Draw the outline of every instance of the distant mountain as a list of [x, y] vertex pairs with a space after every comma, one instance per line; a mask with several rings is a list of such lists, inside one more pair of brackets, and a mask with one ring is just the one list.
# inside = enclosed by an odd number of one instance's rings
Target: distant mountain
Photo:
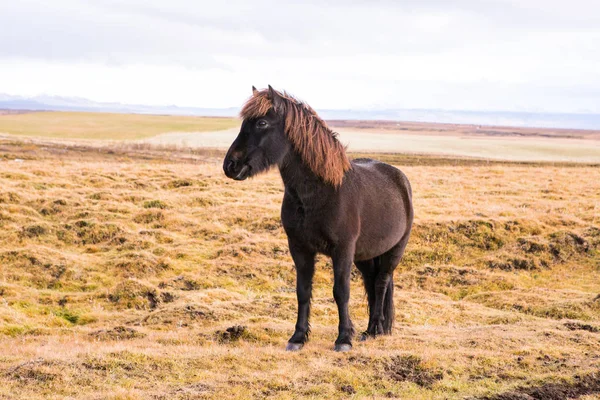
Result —
[[600, 130], [600, 114], [580, 113], [552, 113], [530, 112], [485, 111], [442, 110], [430, 109], [399, 109], [395, 110], [326, 110], [318, 112], [326, 120], [339, 119], [403, 121], [479, 125], [496, 126], [503, 126], [572, 129]]
[[207, 116], [236, 116], [238, 112], [239, 108], [204, 108], [169, 106], [153, 106], [145, 105], [125, 104], [113, 102], [95, 102], [84, 98], [72, 97], [51, 96], [45, 95], [26, 98], [28, 97], [15, 96], [0, 94], [0, 109], [13, 109], [41, 111], [70, 111], [103, 112], [129, 113], [150, 114], [188, 115]]
[[[600, 114], [582, 113], [507, 112], [503, 111], [470, 111], [427, 109], [329, 110], [318, 110], [320, 115], [325, 119], [378, 120], [429, 122], [505, 126], [600, 130]], [[126, 113], [155, 114], [232, 117], [238, 114], [239, 108], [207, 108], [168, 106], [156, 106], [125, 104], [112, 102], [95, 102], [84, 98], [52, 96], [47, 95], [32, 97], [13, 96], [0, 93], [0, 109], [27, 110], [109, 112]]]

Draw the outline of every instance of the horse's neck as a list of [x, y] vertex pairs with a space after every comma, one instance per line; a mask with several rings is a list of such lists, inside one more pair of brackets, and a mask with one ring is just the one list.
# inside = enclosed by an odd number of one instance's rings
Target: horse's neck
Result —
[[280, 166], [280, 172], [286, 190], [292, 194], [306, 206], [311, 208], [320, 207], [327, 204], [331, 194], [335, 192], [334, 187], [326, 183], [305, 165], [300, 156], [294, 152], [292, 150]]

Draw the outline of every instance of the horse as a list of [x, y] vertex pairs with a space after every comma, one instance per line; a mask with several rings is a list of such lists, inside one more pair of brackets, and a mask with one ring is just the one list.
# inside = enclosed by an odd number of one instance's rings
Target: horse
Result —
[[408, 178], [398, 169], [388, 164], [367, 158], [349, 160], [337, 136], [311, 107], [285, 92], [276, 91], [269, 84], [268, 89], [258, 90], [252, 86], [253, 94], [244, 105], [240, 113], [242, 120], [240, 131], [224, 157], [223, 168], [226, 176], [235, 180], [244, 180], [277, 165], [285, 188], [281, 211], [281, 221], [288, 240], [289, 250], [295, 266], [298, 309], [295, 330], [285, 349], [289, 351], [297, 351], [303, 348], [310, 334], [309, 315], [316, 254], [324, 254], [332, 259], [334, 277], [333, 294], [339, 313], [338, 337], [335, 342], [334, 351], [350, 351], [355, 332], [348, 310], [352, 263], [356, 265], [362, 276], [368, 300], [369, 323], [360, 340], [392, 333], [394, 318], [394, 291], [393, 272], [403, 256], [411, 231], [413, 218], [412, 191]]

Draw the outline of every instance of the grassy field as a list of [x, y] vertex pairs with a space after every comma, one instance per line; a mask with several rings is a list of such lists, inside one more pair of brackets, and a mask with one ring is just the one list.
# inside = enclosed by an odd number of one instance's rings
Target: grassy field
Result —
[[[341, 141], [352, 152], [394, 152], [451, 156], [487, 158], [501, 160], [524, 161], [542, 161], [600, 163], [600, 131], [580, 130], [501, 127], [484, 127], [473, 125], [383, 121], [344, 121], [331, 121], [332, 127], [339, 132]], [[230, 145], [239, 131], [240, 120], [233, 118], [215, 118], [182, 116], [65, 112], [44, 112], [4, 113], [0, 109], [0, 134], [72, 141], [81, 139], [96, 141], [139, 141], [164, 146], [170, 146], [225, 149]]]
[[[532, 399], [599, 398], [600, 385], [600, 168], [567, 164], [529, 164], [382, 154], [382, 158], [399, 166], [412, 181], [417, 219], [405, 258], [395, 274], [396, 327], [392, 336], [355, 344], [351, 353], [339, 354], [331, 351], [337, 328], [337, 312], [332, 297], [332, 270], [327, 258], [319, 259], [313, 300], [312, 339], [301, 353], [283, 351], [295, 323], [294, 271], [278, 216], [283, 186], [275, 172], [242, 182], [232, 182], [222, 175], [219, 151], [195, 150], [175, 152], [144, 146], [84, 147], [4, 140], [0, 142], [0, 399], [43, 398], [119, 399], [272, 398]], [[357, 273], [352, 280], [351, 313], [358, 331], [367, 328], [366, 299]]]
[[[362, 130], [341, 128], [338, 132], [340, 141], [351, 151], [360, 152], [392, 152], [418, 154], [432, 154], [455, 157], [469, 157], [518, 161], [555, 161], [600, 163], [600, 140], [535, 137], [496, 137], [471, 135], [463, 136], [458, 131], [441, 136], [430, 134], [419, 135], [416, 130], [406, 133]], [[212, 132], [187, 132], [171, 133], [148, 138], [143, 142], [159, 145], [205, 148], [227, 148], [237, 136], [239, 129], [233, 128], [227, 130]]]
[[137, 140], [169, 132], [192, 131], [196, 132], [215, 131], [231, 128], [240, 123], [234, 118], [148, 115], [138, 114], [130, 114], [79, 112], [32, 112], [28, 113], [0, 115], [0, 133], [22, 136], [29, 136], [66, 139], [125, 140]]

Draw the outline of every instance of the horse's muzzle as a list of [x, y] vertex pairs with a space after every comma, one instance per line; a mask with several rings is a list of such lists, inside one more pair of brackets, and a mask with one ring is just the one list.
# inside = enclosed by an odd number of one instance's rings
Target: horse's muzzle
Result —
[[233, 158], [226, 158], [223, 165], [223, 169], [226, 176], [232, 179], [237, 180], [243, 180], [247, 178], [250, 174], [251, 168], [248, 164], [244, 164]]

